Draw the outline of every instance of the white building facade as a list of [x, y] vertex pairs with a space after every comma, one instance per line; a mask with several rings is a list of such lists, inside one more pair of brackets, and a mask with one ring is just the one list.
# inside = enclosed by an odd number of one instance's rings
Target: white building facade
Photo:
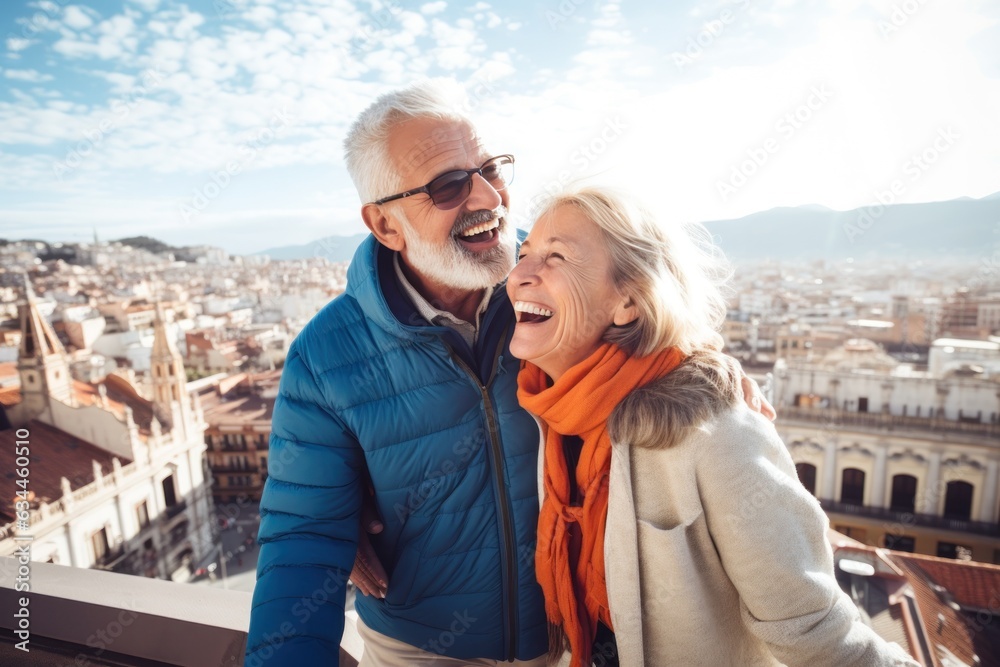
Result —
[[215, 547], [211, 479], [205, 475], [204, 416], [188, 391], [180, 355], [167, 335], [162, 319], [157, 319], [152, 357], [154, 401], [145, 401], [125, 379], [110, 377], [98, 386], [72, 381], [62, 345], [36, 307], [30, 291], [19, 309], [22, 332], [18, 368], [21, 379], [21, 402], [5, 409], [8, 439], [26, 433], [35, 453], [53, 462], [68, 443], [95, 454], [88, 471], [77, 459], [76, 469], [66, 469], [56, 492], [32, 497], [27, 527], [12, 523], [0, 528], [0, 555], [11, 555], [17, 547], [16, 537], [31, 536], [33, 559], [86, 568], [94, 567], [155, 577], [186, 580], [197, 566], [211, 556]]
[[915, 372], [889, 358], [868, 341], [851, 341], [818, 363], [779, 361], [775, 368], [773, 398], [780, 418], [776, 425], [795, 462], [803, 484], [821, 500], [834, 528], [870, 545], [947, 557], [969, 558], [985, 562], [1000, 562], [1000, 383], [995, 378], [957, 373], [939, 375]]

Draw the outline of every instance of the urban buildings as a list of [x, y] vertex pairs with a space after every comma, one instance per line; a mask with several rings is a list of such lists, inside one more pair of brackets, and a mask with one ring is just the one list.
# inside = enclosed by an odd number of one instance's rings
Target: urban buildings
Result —
[[205, 421], [201, 410], [187, 391], [183, 363], [166, 330], [162, 315], [156, 319], [151, 354], [152, 399], [143, 398], [128, 380], [113, 374], [94, 384], [73, 379], [64, 347], [43, 315], [29, 286], [18, 308], [21, 337], [17, 366], [21, 386], [3, 402], [4, 430], [0, 430], [0, 463], [4, 470], [18, 470], [24, 492], [17, 499], [23, 503], [4, 507], [0, 535], [0, 555], [10, 555], [28, 540], [34, 560], [180, 580], [189, 578], [194, 568], [213, 553], [213, 517], [209, 485], [203, 466]]

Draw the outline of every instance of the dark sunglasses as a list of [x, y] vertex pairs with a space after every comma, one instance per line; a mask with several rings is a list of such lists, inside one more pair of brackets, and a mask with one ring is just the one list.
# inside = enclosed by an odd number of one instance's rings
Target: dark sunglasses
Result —
[[450, 171], [437, 177], [424, 186], [382, 198], [372, 202], [379, 205], [392, 201], [418, 194], [428, 194], [433, 204], [441, 210], [449, 210], [460, 206], [471, 194], [473, 174], [479, 174], [498, 192], [504, 189], [512, 182], [514, 158], [512, 155], [501, 155], [487, 160], [480, 168]]

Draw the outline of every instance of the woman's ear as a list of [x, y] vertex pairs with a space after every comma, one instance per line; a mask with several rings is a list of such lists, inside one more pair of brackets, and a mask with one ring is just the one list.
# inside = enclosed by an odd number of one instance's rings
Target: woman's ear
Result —
[[638, 317], [638, 309], [630, 297], [623, 297], [615, 310], [613, 321], [614, 326], [619, 327], [625, 326], [634, 322]]
[[405, 239], [402, 233], [400, 224], [394, 217], [388, 216], [380, 205], [369, 203], [362, 206], [362, 217], [366, 225], [379, 242], [384, 246], [397, 252], [402, 250], [405, 246]]

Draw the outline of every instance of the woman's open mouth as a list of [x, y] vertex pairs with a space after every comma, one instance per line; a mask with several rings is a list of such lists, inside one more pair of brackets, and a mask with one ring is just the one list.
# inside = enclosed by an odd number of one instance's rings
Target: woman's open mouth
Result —
[[522, 301], [516, 301], [513, 305], [517, 323], [531, 324], [544, 322], [548, 320], [554, 315], [554, 311], [544, 306], [535, 303]]

